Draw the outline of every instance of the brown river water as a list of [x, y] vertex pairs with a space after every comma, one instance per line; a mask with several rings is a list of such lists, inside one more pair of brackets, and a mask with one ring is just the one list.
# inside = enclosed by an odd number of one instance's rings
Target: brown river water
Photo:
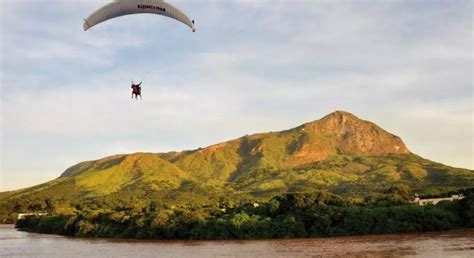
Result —
[[22, 232], [16, 231], [12, 225], [0, 225], [0, 257], [158, 257], [269, 257], [273, 258], [280, 257], [431, 257], [474, 257], [474, 229], [469, 229], [429, 233], [384, 235], [303, 239], [227, 241], [154, 241], [80, 238]]

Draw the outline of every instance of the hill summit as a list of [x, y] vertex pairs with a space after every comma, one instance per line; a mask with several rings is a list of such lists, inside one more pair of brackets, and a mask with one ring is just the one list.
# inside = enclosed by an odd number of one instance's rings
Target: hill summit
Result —
[[387, 132], [373, 123], [362, 120], [347, 112], [341, 111], [336, 111], [319, 120], [307, 123], [295, 129], [301, 130], [299, 147], [294, 154], [295, 158], [300, 160], [304, 163], [322, 160], [326, 158], [335, 152], [343, 152], [358, 155], [366, 155], [370, 156], [381, 155], [386, 155], [391, 153], [406, 154], [410, 153], [408, 149], [400, 138]]
[[402, 185], [411, 191], [421, 193], [436, 193], [474, 186], [474, 172], [470, 170], [450, 167], [424, 159], [410, 152], [399, 137], [388, 132], [371, 122], [360, 119], [354, 115], [343, 111], [336, 111], [318, 120], [306, 123], [294, 128], [278, 132], [262, 133], [248, 135], [229, 141], [194, 150], [162, 153], [140, 153], [116, 155], [97, 160], [82, 162], [65, 170], [60, 177], [44, 184], [17, 191], [1, 193], [0, 200], [17, 200], [21, 198], [73, 198], [77, 199], [100, 198], [111, 200], [123, 198], [151, 199], [169, 203], [209, 202], [213, 200], [236, 199], [267, 199], [278, 194], [289, 192], [323, 190], [354, 198], [386, 194], [388, 189]]

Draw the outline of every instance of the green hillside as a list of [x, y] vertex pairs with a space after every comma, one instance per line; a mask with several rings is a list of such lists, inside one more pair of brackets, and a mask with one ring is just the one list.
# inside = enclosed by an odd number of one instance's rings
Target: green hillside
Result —
[[102, 207], [148, 204], [153, 202], [164, 205], [206, 204], [220, 202], [238, 202], [242, 200], [267, 200], [276, 195], [289, 192], [327, 191], [359, 201], [369, 198], [378, 198], [402, 189], [406, 196], [416, 193], [428, 195], [474, 187], [474, 170], [451, 167], [424, 159], [410, 152], [401, 139], [370, 122], [362, 120], [347, 112], [337, 111], [322, 118], [285, 131], [250, 135], [197, 150], [163, 153], [137, 153], [125, 155], [117, 155], [93, 161], [82, 162], [67, 169], [59, 178], [43, 184], [20, 190], [0, 193], [1, 213], [6, 216], [11, 213], [45, 209], [50, 205], [68, 212], [92, 204]]

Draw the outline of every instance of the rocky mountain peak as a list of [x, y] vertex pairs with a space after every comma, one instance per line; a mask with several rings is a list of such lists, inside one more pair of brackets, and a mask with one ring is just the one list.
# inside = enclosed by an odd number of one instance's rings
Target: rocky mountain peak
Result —
[[385, 155], [392, 153], [405, 154], [411, 153], [399, 137], [388, 132], [371, 122], [363, 120], [348, 112], [342, 111], [335, 111], [318, 120], [308, 123], [304, 125], [305, 130], [323, 138], [328, 140], [332, 146], [341, 151], [361, 155], [368, 155], [372, 156]]

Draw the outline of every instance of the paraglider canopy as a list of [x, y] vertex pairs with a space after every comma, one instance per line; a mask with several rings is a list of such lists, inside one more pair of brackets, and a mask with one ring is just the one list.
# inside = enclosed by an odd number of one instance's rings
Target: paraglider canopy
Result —
[[177, 8], [162, 0], [115, 0], [115, 1], [104, 6], [97, 10], [84, 20], [83, 28], [85, 32], [92, 27], [107, 20], [126, 15], [147, 13], [165, 16], [181, 22], [191, 28], [194, 33], [195, 31], [194, 20], [190, 20], [186, 14], [185, 14]]

